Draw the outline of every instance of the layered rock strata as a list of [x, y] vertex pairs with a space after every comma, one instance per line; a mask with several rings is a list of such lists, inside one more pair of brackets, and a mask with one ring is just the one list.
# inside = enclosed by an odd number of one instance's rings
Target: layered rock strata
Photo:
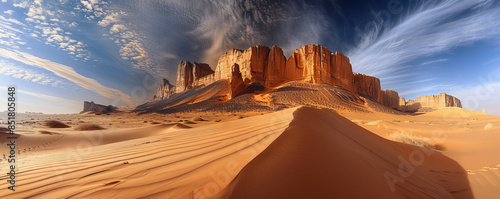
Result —
[[168, 80], [163, 78], [162, 81], [157, 89], [157, 93], [153, 98], [153, 100], [162, 100], [167, 99], [172, 95], [176, 93], [175, 86], [171, 85]]
[[410, 100], [406, 102], [404, 98], [401, 98], [399, 103], [400, 109], [408, 111], [417, 111], [417, 110], [422, 108], [427, 109], [436, 109], [448, 107], [457, 107], [462, 108], [462, 106], [461, 101], [457, 98], [453, 96], [449, 95], [445, 93], [441, 93], [438, 95], [433, 95], [417, 97], [415, 100]]
[[[214, 71], [206, 64], [191, 63], [187, 61], [182, 61], [178, 67], [177, 79], [175, 92], [182, 92], [201, 85], [207, 85], [211, 83], [222, 79], [226, 79], [230, 81], [232, 90], [229, 97], [233, 98], [240, 94], [240, 90], [254, 82], [257, 82], [267, 87], [275, 87], [285, 82], [294, 81], [300, 81], [320, 84], [323, 83], [342, 87], [346, 89], [372, 99], [386, 106], [397, 109], [402, 107], [398, 93], [391, 90], [381, 90], [380, 81], [377, 77], [354, 73], [351, 66], [349, 58], [338, 52], [333, 53], [325, 47], [313, 44], [309, 44], [295, 50], [290, 57], [286, 59], [282, 49], [276, 46], [269, 47], [263, 46], [254, 46], [244, 50], [235, 49], [228, 51], [220, 56]], [[450, 103], [458, 103], [450, 99]]]

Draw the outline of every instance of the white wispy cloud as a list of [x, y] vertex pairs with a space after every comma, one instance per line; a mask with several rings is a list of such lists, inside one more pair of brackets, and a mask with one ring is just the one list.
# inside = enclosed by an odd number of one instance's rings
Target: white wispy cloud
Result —
[[[72, 105], [81, 105], [81, 102], [64, 98], [52, 96], [42, 94], [33, 92], [26, 91], [24, 90], [17, 89], [16, 88], [17, 92], [33, 96], [44, 99], [49, 100], [56, 102], [69, 104]], [[0, 86], [0, 89], [5, 90], [8, 88], [4, 86]]]
[[76, 84], [81, 87], [97, 93], [102, 96], [109, 98], [118, 100], [122, 100], [128, 103], [137, 104], [137, 101], [128, 95], [116, 89], [110, 88], [102, 85], [95, 80], [81, 75], [76, 72], [71, 67], [44, 59], [25, 53], [17, 51], [12, 51], [4, 49], [0, 49], [0, 56], [14, 60], [28, 65], [38, 67], [50, 71], [59, 76]]
[[428, 61], [421, 64], [419, 65], [423, 65], [421, 66], [426, 65], [433, 64], [441, 62], [445, 62], [449, 60], [447, 59], [438, 59], [436, 60]]
[[51, 77], [48, 75], [41, 73], [36, 72], [32, 70], [26, 69], [20, 66], [7, 62], [3, 60], [0, 60], [0, 74], [12, 77], [29, 81], [43, 85], [50, 85], [56, 87], [61, 85], [64, 84], [64, 83]]
[[[81, 105], [81, 102], [64, 98], [52, 96], [42, 94], [38, 93], [21, 90], [17, 88], [17, 92], [33, 96], [44, 99], [49, 100], [56, 102], [69, 104], [72, 105]], [[7, 90], [7, 87], [3, 86], [0, 86], [0, 89], [3, 90]], [[23, 103], [24, 105], [24, 102]]]
[[31, 36], [46, 44], [65, 51], [77, 61], [87, 61], [91, 59], [91, 53], [86, 49], [87, 45], [83, 41], [79, 41], [72, 37], [70, 32], [67, 29], [73, 28], [77, 25], [76, 22], [69, 23], [68, 21], [61, 19], [61, 16], [66, 16], [69, 14], [61, 10], [52, 10], [55, 8], [44, 5], [42, 0], [38, 0], [26, 6], [28, 9], [25, 20], [27, 22], [34, 28], [29, 31], [39, 32], [39, 34], [32, 33]]
[[28, 1], [24, 0], [26, 1], [23, 1], [19, 3], [14, 3], [13, 6], [15, 7], [26, 8], [28, 5]]
[[[336, 38], [336, 33], [327, 31], [335, 22], [327, 20], [321, 9], [303, 1], [285, 1], [281, 2], [257, 0], [253, 1], [235, 1], [231, 0], [211, 1], [183, 0], [172, 0], [167, 4], [170, 17], [166, 19], [176, 24], [179, 23], [193, 29], [187, 33], [187, 36], [191, 36], [201, 47], [195, 50], [203, 52], [199, 61], [205, 62], [211, 65], [215, 65], [219, 56], [226, 51], [235, 48], [241, 48], [245, 49], [251, 46], [260, 44], [267, 45], [278, 45], [284, 50], [285, 54], [290, 55], [296, 48], [300, 48], [302, 45], [312, 43], [320, 43], [324, 37]], [[328, 13], [337, 13], [337, 10], [329, 10]]]
[[3, 12], [9, 15], [12, 15], [14, 11], [12, 10], [8, 10], [6, 11]]
[[[383, 79], [391, 76], [394, 71], [398, 70], [407, 63], [417, 58], [430, 56], [445, 52], [457, 46], [468, 45], [476, 41], [491, 39], [498, 42], [500, 35], [500, 10], [497, 6], [493, 6], [491, 2], [467, 0], [446, 0], [438, 2], [434, 1], [423, 2], [421, 6], [416, 11], [401, 19], [399, 23], [394, 26], [383, 31], [382, 24], [376, 29], [378, 32], [367, 34], [363, 37], [357, 48], [352, 49], [348, 54], [350, 58], [355, 71], [372, 75], [379, 77]], [[470, 13], [460, 18], [453, 18], [460, 14], [464, 14], [467, 10]]]
[[115, 11], [113, 12], [106, 13], [101, 16], [105, 16], [97, 24], [104, 28], [109, 28], [110, 39], [114, 40], [115, 42], [120, 48], [119, 52], [122, 59], [126, 60], [131, 62], [134, 68], [143, 70], [153, 75], [156, 75], [158, 71], [157, 66], [153, 61], [144, 45], [143, 41], [144, 37], [137, 31], [133, 29], [133, 25], [122, 18], [128, 14], [124, 11]]
[[17, 20], [13, 18], [7, 18], [3, 16], [0, 15], [0, 45], [10, 48], [18, 49], [20, 44], [21, 38], [22, 37], [18, 36], [24, 32], [20, 30], [24, 27], [24, 24]]

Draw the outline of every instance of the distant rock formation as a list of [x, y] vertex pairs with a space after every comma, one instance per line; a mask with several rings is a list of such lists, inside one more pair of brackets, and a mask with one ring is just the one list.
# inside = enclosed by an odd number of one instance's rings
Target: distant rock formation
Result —
[[[177, 80], [175, 88], [176, 93], [184, 92], [198, 86], [207, 85], [219, 80], [226, 79], [231, 82], [231, 89], [229, 98], [233, 98], [243, 93], [241, 89], [247, 88], [251, 84], [256, 82], [267, 87], [274, 87], [289, 81], [297, 81], [321, 84], [323, 83], [342, 87], [352, 92], [372, 99], [388, 107], [396, 109], [407, 108], [406, 101], [403, 106], [401, 100], [397, 91], [387, 90], [381, 90], [380, 81], [377, 77], [354, 73], [351, 66], [349, 58], [338, 52], [333, 53], [325, 47], [314, 44], [309, 44], [295, 50], [290, 57], [286, 59], [281, 48], [274, 46], [271, 48], [259, 45], [251, 47], [246, 50], [235, 49], [228, 51], [220, 56], [214, 72], [207, 64], [200, 64], [196, 63], [192, 64], [188, 61], [183, 61], [179, 64], [177, 74]], [[448, 104], [454, 104], [459, 103], [459, 101], [445, 97]], [[424, 105], [433, 104], [434, 102], [427, 102], [424, 98], [420, 99]]]
[[420, 109], [437, 109], [447, 107], [457, 107], [462, 108], [462, 106], [461, 101], [457, 98], [453, 96], [449, 95], [445, 93], [441, 93], [438, 95], [433, 95], [417, 97], [415, 100], [410, 100], [406, 103], [404, 98], [400, 99], [400, 104], [399, 102], [400, 109], [408, 111], [416, 111]]
[[176, 90], [176, 94], [184, 91], [189, 90], [197, 86], [203, 85], [207, 85], [215, 81], [213, 77], [214, 71], [210, 68], [208, 64], [194, 62], [194, 64], [188, 61], [182, 61], [178, 66], [177, 75]]
[[157, 90], [157, 94], [153, 97], [153, 100], [161, 100], [168, 99], [171, 95], [175, 94], [175, 86], [171, 85], [168, 80], [163, 78], [162, 83], [161, 82]]
[[97, 113], [103, 114], [108, 113], [117, 112], [117, 108], [113, 106], [109, 105], [107, 106], [99, 104], [95, 104], [93, 101], [89, 102], [88, 101], [84, 101], [84, 105], [83, 109], [84, 110], [79, 113], [83, 113], [91, 111]]

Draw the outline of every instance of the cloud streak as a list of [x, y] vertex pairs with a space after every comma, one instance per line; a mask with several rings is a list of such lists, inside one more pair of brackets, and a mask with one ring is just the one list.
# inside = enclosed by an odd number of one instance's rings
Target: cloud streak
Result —
[[436, 59], [438, 60], [434, 60], [426, 62], [425, 62], [419, 65], [425, 66], [423, 65], [426, 65], [433, 64], [441, 62], [445, 62], [449, 60], [447, 59]]
[[39, 73], [32, 70], [25, 69], [21, 67], [4, 61], [5, 60], [0, 60], [0, 74], [13, 77], [16, 78], [34, 82], [43, 85], [50, 85], [56, 87], [64, 83], [49, 76], [45, 74]]
[[[445, 52], [455, 47], [472, 44], [473, 42], [490, 39], [496, 39], [500, 38], [500, 9], [491, 2], [466, 0], [461, 1], [455, 0], [445, 0], [443, 1], [431, 1], [423, 3], [415, 12], [409, 14], [397, 24], [391, 28], [382, 30], [382, 26], [377, 28], [378, 33], [366, 35], [357, 47], [349, 51], [348, 55], [350, 58], [355, 71], [376, 76], [382, 79], [390, 77], [396, 71], [400, 71], [401, 67], [418, 58], [434, 55]], [[466, 12], [466, 16], [457, 19], [457, 15], [462, 15]]]
[[[16, 88], [17, 92], [29, 95], [40, 98], [53, 101], [56, 102], [60, 102], [72, 105], [81, 105], [82, 103], [78, 101], [69, 99], [52, 96], [42, 94], [38, 93], [31, 92], [22, 90], [20, 90]], [[0, 86], [0, 89], [3, 90], [7, 90], [7, 87], [3, 86]]]
[[134, 99], [128, 95], [118, 90], [112, 88], [106, 87], [102, 85], [95, 80], [81, 75], [74, 71], [71, 67], [34, 56], [23, 52], [0, 49], [0, 56], [7, 58], [32, 66], [38, 67], [52, 72], [57, 75], [70, 81], [80, 86], [81, 87], [97, 93], [102, 96], [113, 99], [119, 100], [123, 100], [130, 104], [137, 104], [138, 102]]

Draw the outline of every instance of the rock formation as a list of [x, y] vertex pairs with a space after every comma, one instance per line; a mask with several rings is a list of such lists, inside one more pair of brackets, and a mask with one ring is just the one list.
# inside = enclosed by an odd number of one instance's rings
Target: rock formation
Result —
[[79, 113], [83, 113], [91, 111], [98, 113], [106, 113], [117, 112], [117, 108], [113, 106], [109, 105], [107, 106], [99, 104], [95, 104], [93, 101], [89, 102], [88, 101], [84, 101], [84, 105], [83, 110]]
[[426, 109], [437, 109], [447, 107], [458, 107], [462, 108], [461, 101], [457, 98], [453, 96], [449, 95], [445, 93], [441, 93], [438, 95], [433, 95], [417, 97], [414, 101], [412, 100], [407, 101], [409, 102], [404, 102], [404, 97], [402, 102], [400, 99], [400, 105], [401, 109], [403, 109], [407, 111], [416, 111], [423, 108]]
[[167, 99], [172, 95], [176, 93], [175, 86], [171, 85], [168, 80], [163, 78], [162, 83], [161, 82], [157, 90], [157, 94], [153, 97], [153, 100], [162, 100]]
[[267, 65], [265, 69], [264, 77], [266, 77], [265, 86], [272, 87], [276, 86], [284, 82], [285, 81], [286, 59], [283, 53], [282, 49], [276, 46], [273, 46], [270, 51], [269, 54], [267, 61]]
[[381, 90], [380, 93], [378, 103], [379, 101], [382, 105], [383, 104], [388, 107], [398, 109], [400, 108], [399, 103], [399, 99], [400, 101], [399, 95], [396, 91], [390, 90]]
[[[380, 82], [378, 78], [362, 74], [353, 73], [349, 58], [338, 52], [333, 53], [325, 47], [313, 44], [309, 44], [295, 50], [290, 57], [286, 59], [281, 48], [274, 46], [271, 49], [265, 46], [255, 46], [251, 47], [246, 50], [232, 49], [221, 55], [218, 60], [215, 72], [206, 64], [191, 63], [187, 61], [182, 61], [178, 67], [177, 80], [175, 88], [176, 93], [185, 91], [201, 85], [207, 85], [219, 80], [226, 79], [231, 82], [231, 89], [229, 97], [233, 98], [240, 94], [247, 87], [253, 83], [258, 83], [267, 87], [274, 87], [286, 82], [293, 81], [299, 81], [313, 83], [323, 83], [342, 87], [352, 92], [372, 99], [386, 106], [397, 109], [408, 109], [408, 104], [399, 98], [399, 94], [395, 91], [381, 89]], [[458, 106], [460, 102], [458, 99], [444, 96], [443, 103], [439, 102], [436, 106], [433, 99], [422, 98], [416, 100], [417, 105], [411, 105], [412, 107], [421, 104], [432, 107], [453, 106]]]
[[238, 64], [235, 63], [233, 66], [232, 72], [232, 76], [230, 80], [231, 89], [229, 95], [231, 99], [241, 94], [245, 91], [246, 87], [246, 86], [243, 80], [241, 72], [240, 72]]
[[406, 111], [406, 102], [405, 98], [399, 98], [399, 110], [404, 111]]
[[207, 85], [215, 81], [213, 77], [214, 71], [210, 68], [208, 64], [198, 63], [191, 64], [191, 62], [187, 61], [180, 61], [182, 62], [178, 65], [177, 76], [176, 89], [176, 93], [182, 92], [193, 88], [197, 86], [203, 85]]

